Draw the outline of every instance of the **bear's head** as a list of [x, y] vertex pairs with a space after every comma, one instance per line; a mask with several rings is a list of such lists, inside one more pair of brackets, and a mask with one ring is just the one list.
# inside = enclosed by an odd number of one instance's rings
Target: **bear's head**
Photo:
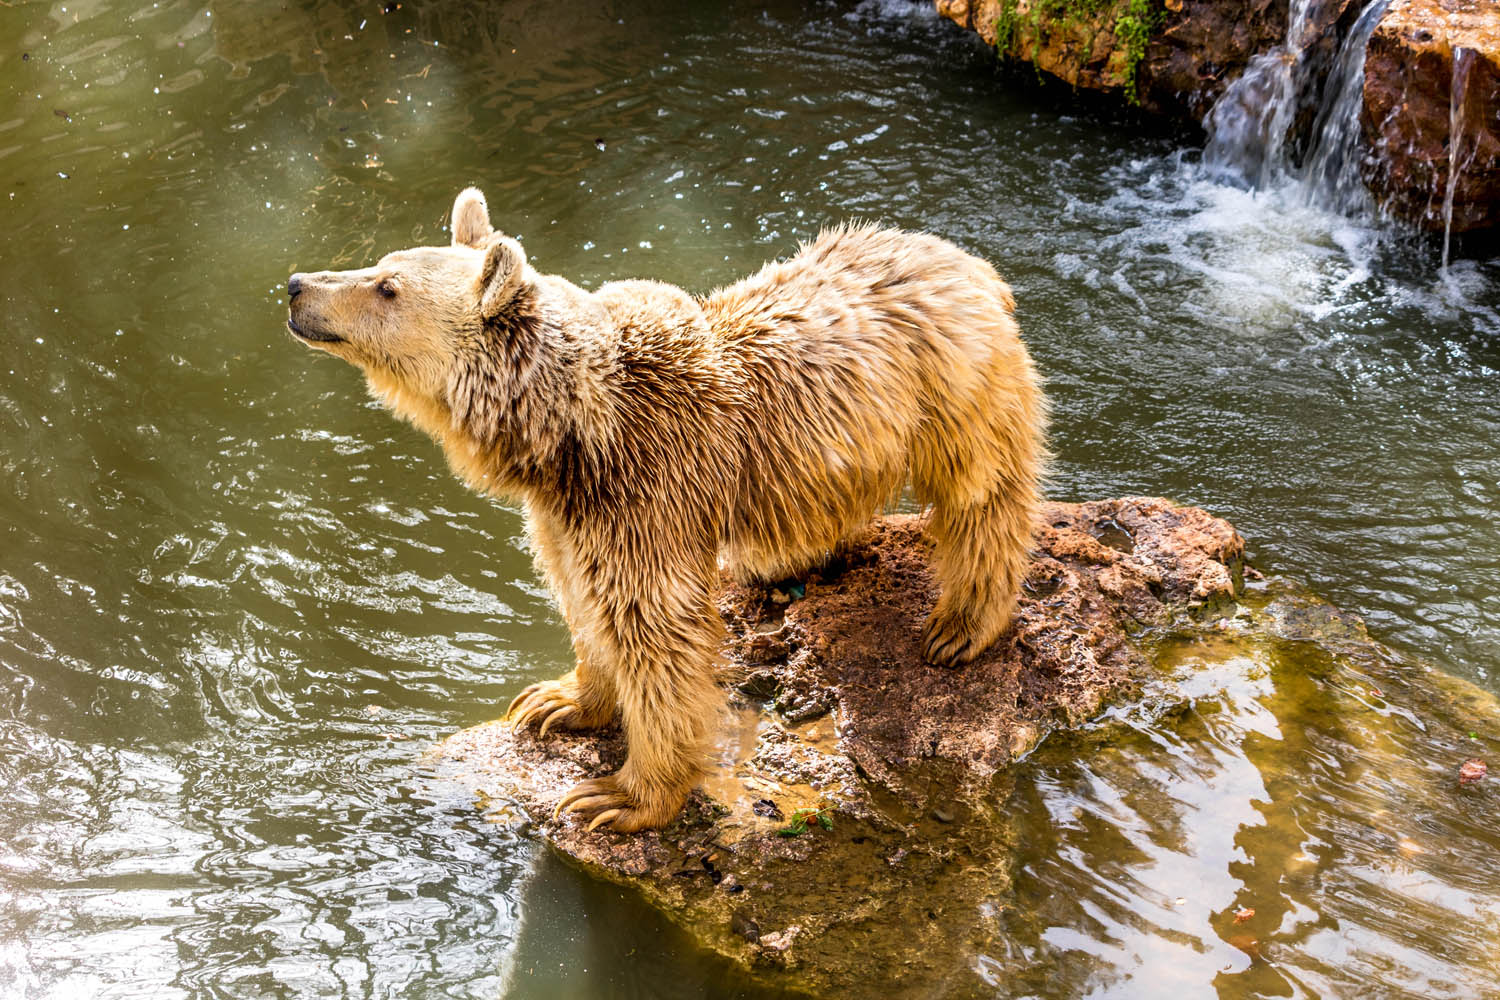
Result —
[[421, 424], [421, 410], [447, 410], [457, 371], [475, 343], [483, 340], [485, 327], [514, 307], [516, 297], [534, 281], [520, 244], [492, 229], [483, 193], [473, 187], [461, 192], [453, 205], [450, 246], [422, 247], [389, 253], [371, 268], [293, 274], [288, 281], [289, 308], [288, 329], [305, 344], [344, 359], [362, 370], [375, 391]]

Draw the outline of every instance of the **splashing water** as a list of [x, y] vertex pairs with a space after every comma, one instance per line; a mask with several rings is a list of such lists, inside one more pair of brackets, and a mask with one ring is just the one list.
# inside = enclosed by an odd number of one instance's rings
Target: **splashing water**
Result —
[[1244, 73], [1227, 88], [1204, 119], [1209, 136], [1203, 160], [1215, 173], [1231, 181], [1240, 181], [1254, 188], [1265, 188], [1285, 173], [1284, 149], [1306, 73], [1302, 44], [1314, 0], [1291, 0], [1286, 38], [1282, 45], [1252, 58]]
[[1369, 39], [1390, 5], [1390, 0], [1374, 0], [1361, 13], [1339, 52], [1325, 88], [1325, 97], [1313, 125], [1313, 140], [1301, 177], [1305, 200], [1322, 205], [1345, 215], [1369, 215], [1372, 209], [1372, 200], [1359, 175], [1358, 158], [1361, 135], [1360, 115], [1363, 99], [1364, 66]]

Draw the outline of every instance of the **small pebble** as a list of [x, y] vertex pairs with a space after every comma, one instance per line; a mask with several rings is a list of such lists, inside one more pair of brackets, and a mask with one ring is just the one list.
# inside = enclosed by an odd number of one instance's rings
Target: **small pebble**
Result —
[[733, 932], [752, 943], [757, 943], [760, 938], [760, 931], [758, 923], [741, 912], [736, 912], [731, 916], [730, 927]]
[[753, 802], [752, 809], [756, 815], [778, 821], [784, 819], [784, 815], [775, 802], [767, 798], [763, 798]]
[[603, 152], [606, 148], [606, 143], [604, 139], [600, 138], [596, 138], [594, 142], [596, 149]]
[[932, 812], [933, 818], [943, 823], [952, 823], [955, 815], [951, 812], [942, 808], [935, 808]]

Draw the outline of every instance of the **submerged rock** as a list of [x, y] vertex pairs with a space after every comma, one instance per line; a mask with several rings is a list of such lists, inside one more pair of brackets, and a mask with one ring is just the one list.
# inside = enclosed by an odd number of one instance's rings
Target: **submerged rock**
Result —
[[937, 594], [920, 517], [884, 517], [807, 581], [804, 598], [784, 605], [764, 591], [727, 586], [721, 605], [728, 629], [724, 667], [732, 708], [714, 766], [680, 818], [666, 829], [631, 836], [585, 831], [580, 821], [551, 816], [558, 799], [577, 781], [616, 769], [626, 753], [621, 734], [552, 734], [543, 741], [496, 721], [456, 734], [434, 752], [452, 776], [476, 790], [494, 819], [524, 827], [597, 876], [633, 886], [710, 948], [768, 976], [816, 991], [943, 995], [967, 983], [979, 902], [1006, 890], [1015, 832], [995, 804], [1005, 801], [1008, 767], [1053, 731], [1085, 722], [1153, 674], [1146, 640], [1233, 608], [1241, 585], [1243, 543], [1229, 524], [1195, 508], [1140, 498], [1046, 506], [1034, 564], [1012, 629], [996, 647], [960, 670], [937, 669], [920, 662], [920, 627]]

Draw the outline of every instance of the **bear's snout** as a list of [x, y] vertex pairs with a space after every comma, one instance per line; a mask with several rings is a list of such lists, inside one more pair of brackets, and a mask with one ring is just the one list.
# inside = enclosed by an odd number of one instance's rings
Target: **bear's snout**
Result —
[[[304, 342], [319, 344], [345, 343], [344, 338], [325, 329], [326, 321], [317, 308], [319, 296], [315, 294], [310, 299], [298, 298], [308, 285], [308, 276], [299, 272], [291, 275], [287, 281], [288, 303], [287, 328]], [[316, 292], [316, 281], [313, 288]]]

